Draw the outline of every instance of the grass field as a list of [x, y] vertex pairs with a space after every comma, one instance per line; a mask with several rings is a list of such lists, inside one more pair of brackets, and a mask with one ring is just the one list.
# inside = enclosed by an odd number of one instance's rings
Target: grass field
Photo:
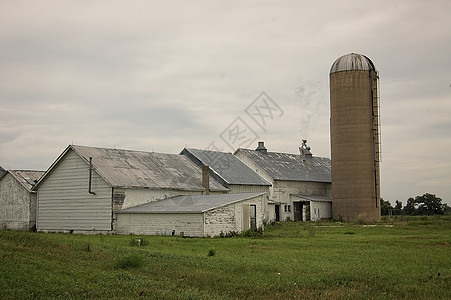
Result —
[[25, 232], [0, 231], [0, 299], [229, 299], [451, 299], [451, 216], [434, 217], [401, 217], [370, 225], [329, 222], [307, 223], [289, 222], [266, 226], [263, 237], [203, 238], [189, 238], [158, 236], [143, 236], [141, 246], [137, 246], [137, 236], [52, 234]]

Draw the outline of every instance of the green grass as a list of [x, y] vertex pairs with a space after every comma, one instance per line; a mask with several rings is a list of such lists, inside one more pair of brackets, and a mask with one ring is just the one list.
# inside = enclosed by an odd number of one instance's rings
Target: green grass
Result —
[[250, 299], [451, 299], [451, 216], [434, 217], [398, 217], [373, 225], [329, 222], [307, 223], [287, 222], [266, 226], [263, 237], [203, 238], [189, 238], [157, 236], [144, 236], [139, 247], [136, 242], [137, 236], [120, 236], [53, 234], [25, 232], [0, 231], [0, 299]]

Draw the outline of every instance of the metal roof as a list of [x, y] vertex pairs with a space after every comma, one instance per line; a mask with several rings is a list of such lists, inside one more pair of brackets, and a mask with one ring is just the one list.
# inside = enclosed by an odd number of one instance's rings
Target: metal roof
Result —
[[118, 213], [201, 213], [230, 204], [254, 198], [255, 197], [264, 195], [264, 193], [245, 193], [243, 194], [238, 194], [194, 195], [177, 196], [162, 200], [156, 201], [141, 205], [120, 210]]
[[332, 199], [329, 197], [320, 196], [314, 195], [309, 195], [299, 194], [293, 195], [295, 194], [291, 195], [298, 198], [304, 199], [308, 201], [323, 202], [332, 202]]
[[241, 152], [250, 159], [275, 180], [301, 181], [322, 182], [331, 183], [331, 162], [329, 158], [317, 157], [314, 156], [309, 158], [303, 159], [300, 155], [275, 152], [267, 152], [266, 154], [259, 151], [240, 148], [234, 153]]
[[[186, 157], [178, 154], [168, 154], [138, 151], [91, 147], [75, 145], [70, 145], [66, 149], [52, 165], [46, 173], [51, 173], [63, 158], [71, 151], [73, 151], [89, 164], [89, 158], [92, 157], [93, 170], [113, 187], [163, 189], [193, 191], [206, 191], [202, 184], [202, 174], [198, 167]], [[210, 177], [210, 190], [225, 192], [229, 190]], [[37, 185], [41, 185], [41, 180]]]
[[342, 56], [337, 59], [332, 65], [330, 70], [330, 74], [337, 72], [344, 71], [349, 71], [362, 70], [367, 71], [372, 70], [376, 70], [376, 69], [373, 63], [367, 56], [359, 54], [354, 53], [350, 53]]
[[40, 178], [44, 175], [45, 171], [20, 170], [10, 170], [6, 172], [8, 172], [25, 188], [26, 188], [28, 192], [32, 192], [32, 189], [34, 185], [38, 182]]
[[181, 154], [185, 155], [194, 161], [197, 165], [208, 165], [213, 173], [212, 175], [219, 181], [221, 181], [227, 185], [247, 185], [270, 186], [271, 184], [232, 154], [230, 153], [206, 150], [190, 149], [184, 149], [182, 150]]

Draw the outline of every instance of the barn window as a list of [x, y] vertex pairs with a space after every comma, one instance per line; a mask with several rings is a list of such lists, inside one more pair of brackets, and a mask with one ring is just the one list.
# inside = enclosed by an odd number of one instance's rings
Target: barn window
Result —
[[284, 211], [287, 212], [291, 212], [291, 205], [284, 205]]

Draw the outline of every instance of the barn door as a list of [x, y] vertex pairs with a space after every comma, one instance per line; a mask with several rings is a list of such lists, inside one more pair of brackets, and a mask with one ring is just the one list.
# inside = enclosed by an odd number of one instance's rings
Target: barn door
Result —
[[275, 207], [275, 221], [279, 222], [280, 220], [280, 205], [276, 204]]
[[302, 212], [303, 206], [301, 202], [293, 202], [294, 210], [294, 221], [303, 221], [302, 216]]

